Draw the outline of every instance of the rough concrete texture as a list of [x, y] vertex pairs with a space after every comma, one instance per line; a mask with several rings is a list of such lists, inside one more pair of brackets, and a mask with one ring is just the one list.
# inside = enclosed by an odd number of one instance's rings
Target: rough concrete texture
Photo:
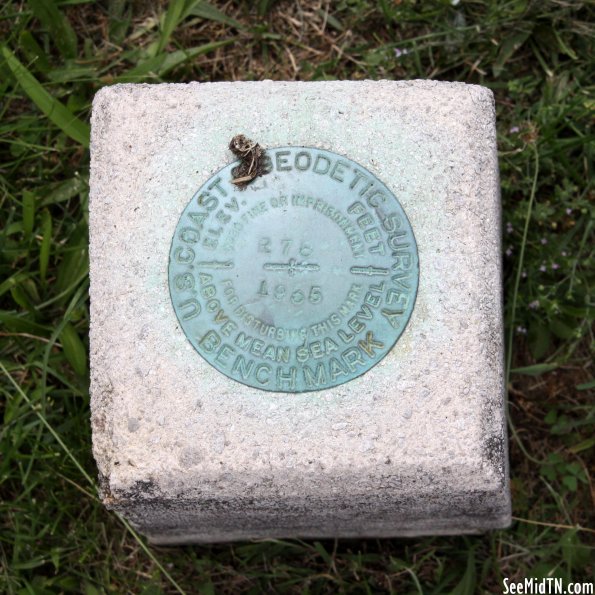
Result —
[[[475, 85], [433, 82], [266, 82], [196, 83], [185, 85], [117, 85], [100, 90], [93, 104], [90, 221], [91, 277], [91, 375], [93, 446], [106, 505], [121, 512], [154, 543], [210, 542], [269, 537], [340, 537], [470, 533], [507, 526], [511, 520], [504, 413], [499, 190], [493, 94]], [[234, 159], [227, 146], [232, 136], [240, 132], [266, 146], [305, 145], [344, 154], [374, 173], [397, 196], [413, 227], [419, 249], [420, 277], [417, 301], [407, 328], [389, 355], [360, 378], [328, 390], [296, 394], [265, 392], [236, 383], [213, 368], [195, 352], [180, 328], [171, 303], [167, 277], [170, 244], [179, 216], [196, 190], [216, 171]]]

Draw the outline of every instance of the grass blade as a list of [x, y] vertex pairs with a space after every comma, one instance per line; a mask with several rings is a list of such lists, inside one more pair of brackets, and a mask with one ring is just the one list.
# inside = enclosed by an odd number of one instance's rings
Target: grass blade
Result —
[[53, 286], [56, 298], [60, 294], [62, 296], [56, 301], [63, 306], [71, 292], [73, 292], [80, 281], [88, 272], [88, 240], [86, 226], [80, 225], [73, 233], [70, 239], [68, 246], [63, 252], [62, 260], [57, 270], [56, 279]]
[[547, 364], [543, 363], [522, 367], [516, 368], [511, 370], [511, 374], [520, 374], [524, 375], [537, 376], [557, 369], [559, 365], [555, 363]]
[[64, 354], [74, 370], [79, 376], [83, 376], [86, 372], [87, 362], [86, 350], [83, 343], [75, 329], [69, 322], [64, 327], [59, 337], [64, 351]]
[[501, 42], [499, 54], [492, 67], [494, 76], [497, 77], [501, 75], [507, 62], [513, 55], [527, 40], [532, 32], [522, 31], [520, 32], [516, 32], [507, 37]]
[[77, 175], [73, 177], [48, 187], [48, 192], [40, 201], [40, 206], [43, 207], [60, 203], [65, 202], [82, 193], [88, 188], [88, 179]]
[[266, 16], [271, 10], [273, 6], [276, 2], [276, 0], [260, 0], [257, 4], [257, 12], [260, 17]]
[[63, 57], [72, 59], [76, 57], [77, 53], [77, 40], [76, 35], [70, 23], [63, 13], [60, 11], [53, 0], [28, 0], [28, 3], [34, 15], [48, 31], [54, 43]]
[[191, 59], [232, 43], [236, 40], [234, 39], [220, 41], [206, 44], [186, 50], [180, 50], [167, 54], [163, 54], [147, 60], [136, 67], [121, 75], [115, 80], [118, 82], [137, 82], [145, 80], [148, 77], [153, 77], [160, 78], [176, 67]]
[[131, 7], [127, 5], [126, 0], [109, 0], [108, 4], [109, 38], [111, 42], [117, 45], [122, 43], [125, 38], [126, 34], [131, 22]]
[[469, 548], [467, 555], [467, 562], [466, 569], [460, 581], [452, 592], [455, 595], [473, 595], [476, 591], [476, 580], [475, 557], [475, 553], [473, 548]]
[[39, 324], [32, 321], [24, 315], [14, 312], [0, 310], [0, 325], [13, 332], [20, 333], [27, 333], [35, 335], [40, 335], [44, 337], [49, 334], [50, 328]]
[[189, 10], [190, 15], [199, 17], [231, 26], [239, 30], [245, 30], [246, 28], [237, 20], [227, 16], [227, 15], [207, 1], [199, 1], [192, 6]]
[[[524, 257], [527, 244], [528, 231], [531, 221], [531, 217], [536, 193], [540, 162], [537, 146], [533, 143], [534, 159], [534, 172], [530, 196], [527, 204], [527, 208], [520, 249], [513, 289], [510, 316], [508, 323], [508, 338], [506, 347], [505, 364], [505, 381], [506, 391], [510, 386], [510, 379], [512, 364], [513, 338], [513, 331], [517, 313], [516, 310], [520, 284], [524, 262]], [[517, 431], [510, 414], [508, 398], [506, 401], [506, 414], [509, 428], [513, 437], [526, 457], [534, 462], [538, 462], [538, 460], [531, 456], [525, 447]]]
[[579, 391], [583, 391], [588, 390], [595, 388], [595, 380], [591, 380], [591, 381], [577, 385], [576, 389]]
[[89, 147], [90, 130], [88, 125], [80, 120], [68, 109], [45, 90], [41, 84], [7, 47], [2, 47], [2, 53], [10, 69], [18, 82], [29, 97], [46, 116], [63, 132], [68, 136], [85, 147]]
[[40, 278], [43, 283], [46, 279], [50, 253], [52, 237], [52, 217], [47, 209], [42, 212], [42, 239], [39, 254], [39, 262]]
[[167, 44], [173, 32], [178, 25], [187, 15], [188, 10], [197, 0], [172, 0], [170, 3], [164, 18], [160, 36], [156, 48], [156, 54], [159, 55], [163, 50]]
[[18, 271], [0, 283], [0, 296], [9, 291], [14, 287], [18, 286], [21, 282], [29, 277], [29, 275], [23, 271]]
[[36, 70], [44, 74], [50, 71], [51, 67], [43, 50], [39, 45], [33, 36], [30, 31], [22, 31], [19, 37], [19, 45], [28, 63]]
[[22, 209], [23, 229], [26, 239], [30, 238], [33, 230], [35, 213], [36, 199], [35, 195], [31, 192], [27, 190], [23, 190]]

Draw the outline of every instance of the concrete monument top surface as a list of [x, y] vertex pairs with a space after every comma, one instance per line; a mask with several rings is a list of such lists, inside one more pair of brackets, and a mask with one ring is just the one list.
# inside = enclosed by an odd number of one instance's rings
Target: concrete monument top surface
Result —
[[[492, 92], [479, 86], [425, 81], [265, 82], [114, 85], [98, 92], [93, 105], [90, 215], [92, 416], [94, 449], [106, 504], [125, 514], [156, 543], [286, 536], [380, 536], [467, 532], [505, 526], [510, 520], [503, 387], [499, 182]], [[229, 144], [240, 133], [264, 149], [258, 177], [245, 176]]]

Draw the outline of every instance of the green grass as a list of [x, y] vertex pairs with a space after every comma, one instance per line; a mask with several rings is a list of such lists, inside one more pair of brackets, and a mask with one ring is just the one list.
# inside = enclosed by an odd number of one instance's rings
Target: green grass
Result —
[[[593, 581], [592, 481], [588, 468], [593, 459], [593, 192], [593, 11], [588, 2], [541, 0], [382, 1], [342, 0], [330, 3], [277, 1], [239, 2], [171, 1], [8, 0], [0, 4], [0, 406], [3, 419], [0, 453], [0, 591], [8, 593], [86, 593], [341, 592], [458, 593], [501, 592], [503, 578], [554, 576], [573, 581]], [[89, 109], [94, 92], [115, 81], [147, 81], [372, 78], [398, 79], [419, 77], [480, 83], [496, 93], [504, 218], [503, 235], [514, 523], [511, 529], [483, 536], [400, 540], [272, 541], [208, 547], [151, 548], [98, 502], [90, 444], [88, 380], [88, 280], [87, 225]]]

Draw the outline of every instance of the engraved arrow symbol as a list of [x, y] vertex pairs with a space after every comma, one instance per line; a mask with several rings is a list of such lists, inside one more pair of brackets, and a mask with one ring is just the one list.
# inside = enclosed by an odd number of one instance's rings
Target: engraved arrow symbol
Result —
[[201, 261], [196, 263], [199, 268], [216, 269], [226, 269], [235, 267], [233, 261]]
[[263, 269], [270, 271], [276, 271], [287, 272], [291, 277], [297, 272], [312, 272], [320, 270], [320, 266], [316, 264], [306, 263], [298, 263], [295, 259], [291, 259], [288, 263], [265, 263]]
[[368, 275], [366, 276], [380, 275], [384, 276], [390, 274], [390, 270], [385, 268], [374, 267], [370, 265], [365, 267], [361, 266], [354, 266], [350, 268], [350, 273], [358, 275]]

